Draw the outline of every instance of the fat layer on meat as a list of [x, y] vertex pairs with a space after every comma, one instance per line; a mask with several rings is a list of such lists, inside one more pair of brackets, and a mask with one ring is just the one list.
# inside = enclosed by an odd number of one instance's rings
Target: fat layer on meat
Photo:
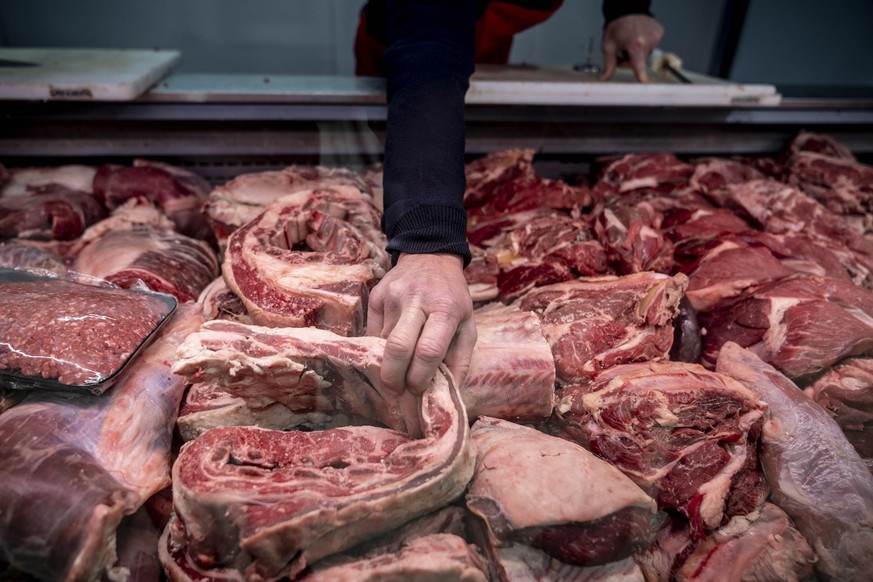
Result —
[[227, 385], [273, 384], [297, 396], [290, 405], [304, 408], [332, 402], [310, 397], [332, 386], [338, 402], [365, 397], [372, 401], [391, 400], [383, 405], [348, 404], [383, 424], [403, 430], [368, 426], [346, 427], [314, 432], [283, 432], [247, 427], [215, 428], [184, 446], [174, 466], [173, 480], [176, 521], [169, 527], [172, 547], [188, 546], [185, 555], [203, 567], [228, 567], [268, 581], [299, 573], [306, 565], [396, 527], [410, 519], [442, 507], [460, 495], [472, 475], [474, 458], [464, 406], [448, 371], [441, 367], [424, 394], [405, 409], [398, 398], [382, 389], [378, 381], [384, 340], [377, 338], [347, 338], [313, 328], [270, 329], [214, 320], [189, 338], [181, 349], [175, 371], [208, 381], [219, 381]]
[[719, 354], [717, 371], [735, 378], [762, 397], [768, 404], [773, 418], [763, 426], [761, 457], [763, 469], [772, 490], [772, 501], [789, 515], [818, 555], [817, 569], [829, 579], [851, 581], [873, 580], [873, 562], [870, 558], [870, 550], [873, 546], [873, 476], [830, 415], [795, 386], [791, 381], [751, 352], [731, 342], [724, 345]]

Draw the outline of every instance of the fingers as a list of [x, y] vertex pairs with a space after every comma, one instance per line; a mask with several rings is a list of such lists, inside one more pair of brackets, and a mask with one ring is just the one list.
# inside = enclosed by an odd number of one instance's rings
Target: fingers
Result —
[[649, 80], [646, 69], [646, 62], [649, 52], [641, 41], [628, 49], [629, 61], [632, 69], [637, 80], [642, 83], [648, 83]]
[[616, 67], [622, 63], [620, 55], [625, 54], [627, 62], [631, 67], [637, 80], [643, 83], [649, 82], [646, 66], [646, 61], [650, 52], [657, 46], [663, 35], [663, 27], [653, 18], [647, 15], [637, 14], [631, 14], [619, 18], [609, 23], [604, 29], [602, 45], [604, 56], [604, 72], [600, 80], [607, 80], [613, 76]]
[[368, 302], [367, 309], [367, 318], [366, 335], [380, 337], [384, 328], [384, 303], [381, 294], [371, 292]]
[[[386, 339], [382, 362], [381, 381], [386, 390], [400, 393], [406, 390], [419, 394], [428, 387], [438, 367], [452, 349], [453, 340], [457, 339], [456, 345], [471, 350], [475, 339], [475, 328], [471, 338], [469, 330], [462, 335], [459, 328], [472, 321], [472, 301], [463, 272], [463, 262], [460, 256], [450, 255], [401, 255], [396, 265], [371, 292], [367, 320], [367, 334]], [[455, 367], [463, 376], [469, 366], [468, 356], [454, 355]]]
[[617, 52], [616, 45], [609, 41], [604, 41], [602, 45], [602, 49], [604, 57], [604, 68], [603, 72], [599, 78], [599, 80], [604, 81], [609, 80], [614, 74], [617, 64]]
[[470, 318], [462, 323], [455, 338], [451, 344], [445, 358], [445, 362], [458, 386], [462, 386], [469, 370], [472, 357], [472, 352], [477, 340], [477, 332], [473, 318]]
[[418, 308], [412, 307], [404, 310], [387, 338], [384, 351], [381, 374], [382, 383], [385, 388], [396, 393], [402, 393], [407, 387], [407, 372], [413, 359], [418, 341], [427, 318], [426, 314]]
[[415, 347], [413, 356], [406, 379], [408, 389], [417, 394], [422, 393], [429, 385], [439, 365], [443, 362], [455, 336], [458, 325], [458, 319], [441, 314], [432, 314], [427, 320]]

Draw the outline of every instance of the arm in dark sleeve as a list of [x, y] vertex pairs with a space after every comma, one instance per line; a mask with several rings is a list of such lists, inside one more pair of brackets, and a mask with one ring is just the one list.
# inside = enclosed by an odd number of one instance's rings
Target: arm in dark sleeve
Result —
[[470, 253], [466, 238], [466, 213], [463, 206], [465, 184], [464, 165], [465, 137], [464, 98], [473, 69], [475, 21], [475, 2], [459, 0], [388, 0], [389, 47], [386, 51], [388, 116], [384, 163], [384, 204], [383, 228], [388, 238], [388, 249], [396, 259], [398, 253], [451, 253], [460, 255], [469, 263]]
[[602, 9], [605, 21], [604, 26], [621, 17], [631, 14], [644, 14], [652, 17], [650, 10], [651, 0], [603, 0]]

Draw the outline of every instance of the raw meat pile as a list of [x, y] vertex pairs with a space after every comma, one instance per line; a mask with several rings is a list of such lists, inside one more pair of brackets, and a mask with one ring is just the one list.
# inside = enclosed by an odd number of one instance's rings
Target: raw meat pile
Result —
[[[463, 386], [442, 367], [422, 396], [389, 392], [379, 382], [385, 340], [364, 336], [368, 294], [389, 268], [374, 172], [299, 166], [238, 177], [210, 191], [197, 177], [162, 163], [8, 171], [0, 205], [16, 216], [0, 223], [0, 265], [89, 274], [121, 286], [148, 286], [189, 302], [120, 383], [100, 397], [0, 393], [0, 454], [6, 461], [0, 481], [0, 562], [43, 579], [155, 579], [158, 568], [169, 581], [282, 580], [860, 580], [873, 580], [873, 256], [873, 170], [829, 137], [802, 132], [778, 157], [681, 159], [668, 153], [643, 153], [598, 160], [589, 182], [572, 184], [539, 176], [530, 150], [499, 151], [468, 164], [466, 196], [473, 261], [466, 270], [479, 339]], [[184, 444], [171, 450], [168, 431], [174, 427]]]
[[208, 223], [202, 208], [212, 187], [200, 177], [183, 169], [157, 162], [136, 159], [132, 167], [106, 165], [96, 168], [81, 166], [11, 169], [0, 182], [0, 268], [37, 269], [68, 277], [71, 272], [80, 280], [92, 277], [125, 288], [144, 288], [173, 295], [180, 301], [193, 301], [217, 274], [219, 265]]

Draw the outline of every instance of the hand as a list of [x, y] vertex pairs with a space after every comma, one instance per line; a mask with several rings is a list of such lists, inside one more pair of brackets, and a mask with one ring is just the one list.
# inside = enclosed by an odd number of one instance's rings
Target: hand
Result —
[[646, 70], [646, 61], [649, 55], [658, 45], [664, 33], [663, 27], [653, 18], [647, 15], [639, 14], [632, 14], [618, 18], [607, 25], [603, 34], [602, 49], [604, 56], [604, 70], [599, 80], [606, 80], [611, 78], [617, 66], [619, 53], [625, 53], [636, 78], [640, 82], [648, 84], [649, 80]]
[[387, 338], [381, 372], [382, 386], [399, 393], [406, 389], [420, 395], [428, 386], [439, 365], [445, 361], [458, 387], [462, 384], [468, 370], [477, 335], [472, 313], [472, 301], [463, 272], [463, 262], [460, 256], [446, 254], [401, 254], [396, 264], [371, 292], [369, 300], [367, 334]]

